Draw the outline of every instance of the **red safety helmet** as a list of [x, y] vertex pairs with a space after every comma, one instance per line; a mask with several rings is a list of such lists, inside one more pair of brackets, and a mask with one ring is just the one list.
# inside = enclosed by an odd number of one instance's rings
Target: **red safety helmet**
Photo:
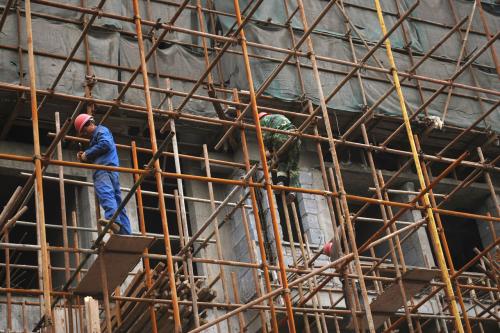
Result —
[[93, 118], [91, 115], [87, 114], [81, 114], [77, 116], [74, 122], [74, 126], [76, 130], [80, 135], [81, 131], [87, 123], [89, 121], [93, 119]]
[[333, 243], [331, 242], [329, 242], [324, 245], [322, 250], [323, 254], [330, 256], [332, 255], [333, 245]]
[[268, 115], [269, 114], [265, 112], [261, 112], [258, 114], [258, 118], [260, 119]]

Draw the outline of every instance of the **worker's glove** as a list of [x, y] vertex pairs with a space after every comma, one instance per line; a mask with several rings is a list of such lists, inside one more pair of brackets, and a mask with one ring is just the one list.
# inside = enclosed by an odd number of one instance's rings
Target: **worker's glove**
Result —
[[82, 162], [87, 162], [87, 157], [85, 152], [81, 151], [77, 153], [77, 159]]

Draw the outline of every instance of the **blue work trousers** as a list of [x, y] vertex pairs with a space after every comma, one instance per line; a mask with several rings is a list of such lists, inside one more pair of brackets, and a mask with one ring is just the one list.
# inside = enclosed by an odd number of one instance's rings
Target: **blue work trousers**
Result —
[[[116, 211], [118, 207], [122, 202], [118, 172], [114, 172], [99, 170], [93, 174], [94, 186], [100, 204], [103, 208], [105, 212], [105, 219], [109, 221]], [[114, 222], [120, 225], [120, 234], [129, 235], [131, 234], [131, 229], [130, 222], [126, 213], [125, 208], [123, 208]]]

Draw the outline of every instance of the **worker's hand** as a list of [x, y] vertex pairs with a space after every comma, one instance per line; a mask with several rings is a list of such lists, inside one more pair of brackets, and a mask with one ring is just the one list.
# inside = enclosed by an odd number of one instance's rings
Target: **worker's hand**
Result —
[[87, 160], [87, 159], [86, 155], [84, 151], [79, 151], [77, 154], [77, 159], [81, 162], [86, 162]]

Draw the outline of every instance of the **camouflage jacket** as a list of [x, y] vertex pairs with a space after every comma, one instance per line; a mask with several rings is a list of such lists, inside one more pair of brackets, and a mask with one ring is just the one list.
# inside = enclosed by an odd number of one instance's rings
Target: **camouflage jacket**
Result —
[[[260, 120], [261, 127], [264, 127], [276, 129], [285, 131], [289, 131], [296, 130], [296, 128], [289, 119], [282, 115], [268, 115], [264, 117]], [[269, 149], [273, 149], [273, 147], [277, 142], [281, 142], [285, 136], [285, 141], [288, 136], [280, 133], [276, 133], [267, 131], [263, 131], [263, 137], [265, 146]]]

